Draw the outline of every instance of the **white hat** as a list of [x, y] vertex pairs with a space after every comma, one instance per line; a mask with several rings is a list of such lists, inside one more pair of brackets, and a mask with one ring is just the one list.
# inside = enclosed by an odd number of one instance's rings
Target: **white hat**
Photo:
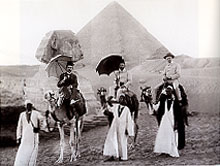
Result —
[[32, 100], [27, 100], [29, 99], [25, 100], [25, 106], [27, 106], [27, 104], [32, 104], [32, 105], [34, 104], [30, 101]]

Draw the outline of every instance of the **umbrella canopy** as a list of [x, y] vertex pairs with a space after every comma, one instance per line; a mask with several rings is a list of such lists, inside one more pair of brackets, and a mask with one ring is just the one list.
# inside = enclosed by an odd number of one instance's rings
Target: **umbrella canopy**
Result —
[[63, 55], [72, 57], [72, 61], [78, 61], [82, 59], [83, 59], [83, 54], [78, 39], [72, 31], [68, 30], [54, 30], [56, 31], [51, 31], [46, 34], [45, 36], [41, 41], [40, 45], [39, 45], [37, 50], [35, 56], [40, 62], [46, 63], [46, 64], [50, 62], [50, 60], [60, 54]]
[[106, 57], [101, 60], [98, 64], [96, 68], [96, 73], [97, 71], [99, 75], [104, 74], [110, 75], [112, 72], [119, 69], [119, 64], [122, 62], [124, 62], [124, 60], [122, 56], [120, 55], [110, 55]]
[[46, 71], [48, 75], [48, 77], [53, 76], [59, 78], [62, 73], [66, 71], [66, 65], [68, 61], [72, 61], [72, 57], [61, 55], [57, 55], [57, 56], [51, 59], [47, 65], [45, 71], [46, 69]]

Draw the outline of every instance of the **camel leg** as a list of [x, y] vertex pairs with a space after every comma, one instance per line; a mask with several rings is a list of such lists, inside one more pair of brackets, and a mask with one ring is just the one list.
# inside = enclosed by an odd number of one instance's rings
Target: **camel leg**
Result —
[[75, 136], [73, 135], [75, 135], [74, 131], [74, 127], [75, 127], [74, 123], [71, 123], [70, 128], [70, 138], [69, 142], [71, 150], [71, 153], [70, 162], [75, 161], [76, 161], [76, 157], [75, 152], [76, 154], [75, 145]]
[[77, 157], [81, 157], [80, 151], [80, 147], [81, 135], [83, 125], [83, 121], [81, 117], [80, 119], [78, 119], [76, 127], [76, 155]]
[[59, 122], [58, 124], [58, 127], [60, 135], [60, 155], [58, 159], [55, 163], [62, 163], [63, 161], [64, 146], [64, 142], [65, 144], [64, 139], [64, 127], [62, 124], [61, 126]]
[[139, 128], [137, 122], [135, 122], [135, 133], [134, 140], [134, 144], [136, 144], [137, 134], [138, 136], [138, 130]]
[[133, 118], [134, 124], [134, 134], [135, 134], [133, 142], [135, 145], [136, 142], [138, 131], [137, 118], [136, 119], [134, 114]]

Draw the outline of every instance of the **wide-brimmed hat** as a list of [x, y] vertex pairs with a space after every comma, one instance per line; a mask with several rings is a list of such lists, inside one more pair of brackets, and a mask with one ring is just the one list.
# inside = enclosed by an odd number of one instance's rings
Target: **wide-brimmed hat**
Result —
[[174, 58], [176, 56], [172, 55], [174, 54], [168, 53], [162, 58], [167, 59], [165, 58], [170, 57]]

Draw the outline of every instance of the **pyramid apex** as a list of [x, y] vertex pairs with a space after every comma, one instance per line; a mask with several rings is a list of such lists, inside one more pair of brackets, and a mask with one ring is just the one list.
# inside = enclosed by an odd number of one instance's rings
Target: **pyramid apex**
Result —
[[107, 6], [107, 7], [110, 6], [121, 6], [118, 2], [114, 1], [110, 2]]
[[112, 4], [110, 5], [116, 4], [120, 4], [118, 2], [114, 1], [113, 1], [109, 3], [109, 5]]

